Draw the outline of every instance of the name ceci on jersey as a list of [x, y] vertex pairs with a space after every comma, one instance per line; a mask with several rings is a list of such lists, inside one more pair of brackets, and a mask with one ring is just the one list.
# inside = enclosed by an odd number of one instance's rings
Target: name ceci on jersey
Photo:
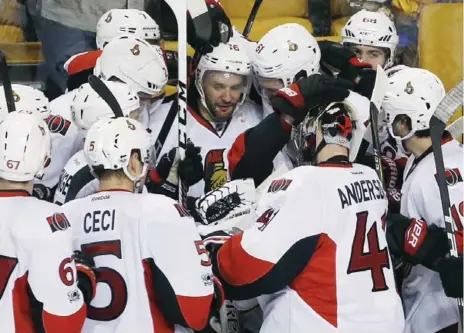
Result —
[[115, 222], [115, 209], [111, 210], [104, 210], [102, 211], [98, 210], [91, 212], [87, 212], [84, 217], [83, 229], [85, 233], [99, 232], [103, 231], [114, 230]]
[[339, 196], [342, 210], [347, 206], [351, 206], [353, 203], [357, 204], [363, 202], [375, 200], [382, 200], [386, 198], [386, 194], [381, 183], [377, 178], [372, 180], [363, 180], [354, 182], [341, 188], [337, 189]]

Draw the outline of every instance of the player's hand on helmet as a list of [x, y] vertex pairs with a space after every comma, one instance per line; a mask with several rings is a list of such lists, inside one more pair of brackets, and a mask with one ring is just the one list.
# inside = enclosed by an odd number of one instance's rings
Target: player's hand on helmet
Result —
[[227, 16], [221, 4], [218, 0], [205, 0], [210, 18], [212, 23], [212, 33], [209, 41], [205, 43], [199, 39], [195, 31], [192, 18], [188, 14], [187, 27], [187, 38], [189, 45], [197, 51], [201, 47], [203, 47], [203, 52], [206, 53], [212, 52], [213, 48], [217, 46], [221, 43], [227, 43], [232, 36], [233, 32], [232, 26], [230, 20]]
[[324, 75], [315, 74], [305, 78], [303, 78], [285, 88], [278, 90], [271, 98], [271, 103], [275, 112], [286, 115], [292, 119], [292, 125], [296, 126], [302, 122], [310, 110], [329, 103], [339, 101], [343, 101], [350, 93], [349, 89], [354, 88], [354, 83], [341, 79], [329, 77]]
[[390, 252], [395, 256], [404, 258], [408, 262], [415, 265], [420, 264], [425, 266], [430, 269], [436, 270], [435, 266], [438, 259], [444, 257], [448, 252], [448, 245], [446, 231], [433, 225], [429, 227], [424, 220], [414, 218], [410, 219], [400, 214], [394, 214], [388, 213], [387, 218], [386, 237], [389, 247]]
[[74, 251], [72, 258], [75, 262], [77, 273], [78, 283], [78, 287], [81, 291], [83, 295], [85, 304], [89, 304], [95, 296], [96, 292], [96, 274], [95, 263], [92, 257], [88, 256], [84, 252], [80, 251]]
[[338, 77], [346, 79], [354, 82], [361, 74], [364, 70], [368, 69], [372, 70], [371, 65], [363, 62], [357, 57], [355, 53], [348, 48], [338, 43], [326, 40], [318, 42], [321, 53], [321, 64], [332, 70], [339, 72]]

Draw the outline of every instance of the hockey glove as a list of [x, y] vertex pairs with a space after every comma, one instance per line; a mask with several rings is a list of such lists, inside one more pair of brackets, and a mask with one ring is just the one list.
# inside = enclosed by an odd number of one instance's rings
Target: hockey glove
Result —
[[84, 301], [88, 306], [95, 296], [96, 290], [96, 275], [95, 264], [93, 258], [80, 251], [74, 251], [72, 258], [74, 259], [76, 266], [78, 281], [78, 287], [81, 291], [84, 297]]
[[435, 226], [428, 226], [424, 220], [410, 219], [400, 214], [390, 214], [387, 215], [387, 223], [386, 236], [390, 251], [395, 256], [404, 258], [407, 261], [415, 265], [419, 264], [436, 271], [435, 264], [438, 259], [444, 257], [448, 252], [447, 236], [445, 231]]
[[454, 258], [456, 257], [449, 257], [451, 258], [440, 259], [437, 263], [437, 269], [440, 275], [440, 279], [441, 279], [446, 296], [456, 298], [463, 298], [463, 257]]
[[218, 0], [206, 0], [209, 15], [212, 22], [212, 33], [209, 41], [205, 44], [197, 38], [192, 18], [188, 14], [187, 25], [187, 40], [191, 47], [197, 51], [202, 45], [203, 49], [203, 53], [208, 53], [212, 52], [213, 48], [217, 46], [221, 43], [227, 43], [232, 36], [233, 32], [230, 20], [227, 16], [221, 4]]
[[179, 176], [184, 180], [188, 186], [192, 186], [203, 178], [203, 168], [202, 159], [200, 153], [200, 148], [188, 142], [184, 160], [180, 160], [179, 148], [173, 148], [167, 153], [162, 156], [155, 169], [150, 170], [149, 176], [149, 180], [146, 185], [148, 192], [165, 195], [176, 200], [178, 197], [178, 180]]
[[294, 83], [285, 88], [278, 90], [275, 95], [271, 97], [271, 103], [275, 111], [280, 114], [284, 114], [293, 119], [293, 126], [299, 125], [310, 111], [315, 108], [336, 101], [342, 101], [350, 94], [349, 89], [353, 88], [354, 84], [346, 80], [337, 79], [317, 74], [305, 78], [301, 78], [297, 83]]
[[330, 41], [324, 40], [318, 42], [321, 53], [321, 63], [334, 70], [339, 72], [338, 77], [349, 80], [354, 82], [356, 78], [358, 78], [365, 69], [372, 69], [371, 65], [360, 61], [356, 54], [346, 47], [338, 43]]
[[32, 196], [33, 196], [41, 200], [50, 201], [53, 199], [53, 190], [47, 187], [42, 184], [34, 184], [33, 189]]

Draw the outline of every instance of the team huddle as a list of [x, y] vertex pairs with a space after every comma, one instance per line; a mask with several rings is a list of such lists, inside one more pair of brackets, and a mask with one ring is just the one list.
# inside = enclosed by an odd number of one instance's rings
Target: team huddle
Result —
[[[256, 43], [248, 40], [231, 25], [217, 0], [206, 0], [213, 22], [227, 28], [227, 42], [215, 33], [204, 46], [189, 29], [188, 43], [204, 52], [189, 77], [185, 130], [188, 139], [185, 149], [179, 149], [178, 95], [165, 95], [170, 71], [158, 24], [145, 12], [132, 9], [114, 9], [104, 14], [97, 24], [97, 50], [72, 56], [64, 66], [69, 75], [67, 92], [50, 102], [37, 88], [12, 84], [16, 112], [9, 111], [6, 94], [0, 93], [0, 205], [3, 216], [0, 225], [0, 332], [9, 333], [237, 332], [290, 333], [312, 332], [389, 333], [458, 333], [460, 316], [457, 298], [462, 297], [462, 225], [463, 212], [462, 145], [445, 129], [441, 142], [452, 217], [459, 258], [451, 257], [434, 160], [429, 122], [446, 93], [441, 80], [428, 70], [394, 64], [398, 37], [394, 23], [383, 13], [363, 10], [353, 15], [342, 30], [342, 43], [316, 40], [304, 27], [290, 22], [272, 29]], [[100, 79], [119, 104], [121, 115], [88, 82], [91, 73]], [[380, 93], [378, 119], [372, 120], [372, 103]], [[376, 159], [375, 133], [379, 135], [380, 161]]]

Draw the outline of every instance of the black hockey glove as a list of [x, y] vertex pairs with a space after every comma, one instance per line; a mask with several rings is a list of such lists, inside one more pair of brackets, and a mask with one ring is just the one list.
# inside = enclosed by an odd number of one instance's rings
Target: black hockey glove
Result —
[[440, 279], [441, 279], [446, 296], [456, 298], [463, 298], [463, 257], [454, 258], [456, 257], [449, 257], [451, 258], [440, 259], [437, 263], [437, 269], [440, 275]]
[[314, 109], [315, 107], [322, 106], [331, 102], [342, 101], [350, 94], [349, 89], [354, 88], [354, 83], [345, 80], [332, 78], [324, 75], [315, 74], [306, 78], [302, 78], [296, 83], [292, 84], [285, 88], [279, 90], [271, 98], [271, 104], [276, 112], [282, 114], [286, 114], [294, 120], [292, 125], [296, 126], [302, 122], [310, 110]]
[[205, 0], [210, 18], [212, 22], [212, 33], [209, 41], [205, 44], [200, 40], [197, 37], [191, 16], [188, 14], [187, 25], [187, 40], [191, 47], [197, 51], [202, 45], [203, 49], [203, 53], [207, 53], [212, 52], [213, 48], [217, 46], [221, 43], [227, 43], [232, 36], [233, 32], [231, 23], [224, 10], [221, 4], [218, 0]]
[[54, 191], [51, 189], [47, 187], [42, 184], [34, 184], [33, 189], [32, 196], [33, 196], [41, 200], [50, 201], [54, 198], [53, 197]]
[[432, 270], [436, 270], [436, 262], [439, 258], [443, 258], [448, 252], [448, 247], [447, 236], [445, 230], [432, 226], [428, 226], [424, 220], [410, 219], [400, 214], [387, 214], [387, 221], [386, 237], [390, 251], [394, 256], [403, 258], [410, 263], [415, 265], [420, 264]]
[[78, 283], [78, 287], [81, 291], [83, 295], [85, 304], [86, 303], [88, 306], [95, 296], [96, 290], [96, 274], [95, 263], [93, 258], [80, 251], [74, 251], [72, 258], [74, 259], [77, 271]]
[[178, 179], [179, 177], [186, 182], [187, 186], [192, 186], [202, 179], [204, 174], [202, 160], [200, 153], [201, 149], [188, 142], [185, 154], [185, 158], [181, 161], [178, 148], [173, 148], [167, 153], [162, 156], [155, 169], [150, 171], [149, 176], [149, 180], [146, 184], [147, 190], [151, 193], [162, 194], [177, 200], [178, 196]]
[[338, 43], [324, 40], [318, 42], [321, 53], [321, 64], [325, 65], [329, 68], [339, 72], [338, 77], [352, 81], [359, 77], [365, 69], [372, 69], [371, 65], [360, 61], [352, 50]]

